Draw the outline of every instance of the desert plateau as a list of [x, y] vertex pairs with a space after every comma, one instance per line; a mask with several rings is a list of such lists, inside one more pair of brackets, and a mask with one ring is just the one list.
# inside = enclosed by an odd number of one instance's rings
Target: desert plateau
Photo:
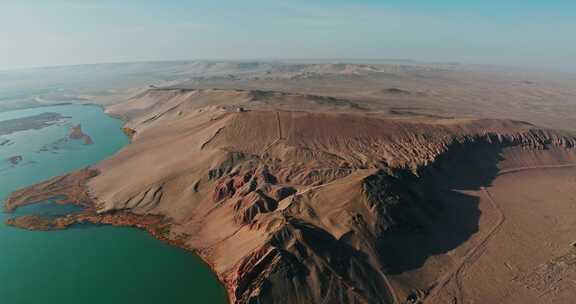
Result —
[[[435, 303], [573, 303], [576, 292], [576, 77], [566, 74], [490, 66], [406, 61], [196, 61], [119, 65], [116, 70], [149, 76], [124, 82], [116, 79], [90, 86], [43, 91], [32, 100], [47, 105], [64, 100], [71, 104], [98, 104], [107, 115], [122, 120], [122, 129], [131, 142], [109, 157], [83, 168], [13, 191], [4, 201], [4, 210], [9, 213], [5, 224], [27, 230], [73, 230], [86, 224], [135, 227], [146, 231], [160, 241], [193, 253], [204, 260], [225, 290], [228, 303], [380, 303], [384, 304]], [[0, 122], [0, 136], [26, 129], [48, 128], [65, 117], [55, 112]], [[38, 213], [18, 214], [18, 210], [49, 200], [58, 205], [79, 207], [72, 212], [48, 216]], [[89, 146], [98, 143], [80, 121], [71, 126], [63, 138]], [[87, 73], [98, 68], [84, 65]]]

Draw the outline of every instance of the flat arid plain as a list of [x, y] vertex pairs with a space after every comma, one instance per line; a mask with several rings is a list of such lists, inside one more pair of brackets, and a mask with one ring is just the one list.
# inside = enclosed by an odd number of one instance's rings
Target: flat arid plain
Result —
[[159, 240], [195, 253], [210, 267], [226, 290], [231, 303], [574, 303], [576, 292], [576, 75], [498, 67], [404, 61], [345, 61], [339, 62], [301, 61], [197, 61], [93, 65], [27, 70], [0, 73], [5, 91], [20, 92], [31, 84], [21, 80], [36, 77], [34, 94], [5, 97], [0, 106], [7, 109], [63, 103], [100, 104], [108, 115], [122, 119], [131, 143], [110, 158], [86, 168], [13, 192], [4, 203], [7, 212], [48, 199], [81, 206], [82, 211], [54, 217], [35, 215], [15, 216], [7, 220], [8, 225], [31, 230], [73, 229], [79, 223], [139, 227]]

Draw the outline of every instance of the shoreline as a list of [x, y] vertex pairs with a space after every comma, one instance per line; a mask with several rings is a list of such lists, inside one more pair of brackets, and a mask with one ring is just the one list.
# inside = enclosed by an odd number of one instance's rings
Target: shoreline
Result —
[[[157, 240], [162, 242], [167, 245], [181, 249], [196, 256], [205, 265], [209, 268], [210, 272], [216, 279], [218, 283], [224, 290], [227, 304], [232, 304], [232, 298], [233, 292], [215, 270], [213, 265], [197, 250], [189, 247], [178, 239], [174, 240], [164, 236], [155, 231], [158, 227], [151, 226], [137, 222], [137, 218], [142, 216], [136, 214], [127, 212], [134, 218], [134, 222], [122, 222], [122, 218], [114, 219], [114, 216], [107, 213], [101, 214], [97, 213], [91, 197], [87, 198], [90, 202], [83, 201], [87, 197], [82, 197], [79, 201], [73, 201], [60, 204], [73, 204], [78, 205], [94, 213], [92, 217], [69, 221], [65, 226], [55, 227], [48, 229], [38, 229], [39, 227], [46, 228], [46, 219], [31, 224], [28, 221], [28, 226], [18, 224], [17, 219], [25, 219], [35, 215], [22, 216], [13, 218], [7, 218], [4, 224], [16, 228], [34, 231], [55, 231], [67, 229], [72, 229], [75, 224], [90, 223], [100, 225], [119, 227], [128, 227], [143, 230]], [[95, 163], [87, 167], [70, 172], [64, 175], [55, 177], [51, 179], [11, 192], [4, 202], [3, 209], [4, 214], [9, 214], [21, 206], [28, 205], [32, 205], [38, 202], [37, 200], [28, 202], [25, 199], [22, 204], [6, 204], [14, 195], [23, 190], [30, 190], [54, 179], [67, 177], [83, 172], [88, 172], [94, 170]], [[63, 104], [44, 105], [33, 107], [10, 110], [8, 111], [15, 111], [54, 106], [74, 105], [85, 106], [94, 106], [100, 108], [104, 115], [122, 122], [120, 131], [129, 138], [129, 143], [121, 148], [123, 149], [132, 143], [132, 137], [137, 131], [125, 127], [127, 123], [127, 119], [106, 112], [106, 107], [102, 105], [94, 103], [77, 104], [73, 103], [61, 103]], [[83, 177], [75, 177], [70, 182], [76, 181], [80, 178], [83, 190], [87, 191], [85, 183], [95, 175], [87, 178]], [[55, 197], [60, 193], [52, 193], [44, 191], [40, 191], [36, 195]], [[109, 216], [109, 219], [106, 223], [98, 222], [98, 218]], [[160, 217], [170, 225], [172, 225], [170, 220], [158, 215]], [[70, 216], [66, 216], [54, 218], [54, 221]], [[53, 192], [62, 191], [62, 189], [54, 189]], [[115, 154], [111, 154], [108, 158]], [[36, 219], [40, 218], [36, 215]], [[39, 225], [35, 227], [34, 224]]]
[[0, 108], [0, 113], [4, 113], [8, 112], [26, 110], [41, 108], [56, 106], [76, 105], [84, 105], [70, 102], [60, 102], [62, 103], [46, 104], [41, 104], [25, 106], [24, 107], [10, 108], [2, 110]]
[[[70, 214], [57, 217], [53, 219], [46, 218], [36, 215], [25, 215], [6, 219], [4, 223], [8, 226], [29, 231], [38, 231], [43, 232], [73, 229], [75, 225], [91, 224], [101, 226], [106, 226], [132, 228], [144, 231], [155, 239], [165, 244], [185, 251], [197, 257], [210, 271], [224, 290], [226, 295], [226, 303], [232, 304], [231, 297], [231, 291], [214, 269], [214, 265], [207, 260], [198, 250], [188, 246], [179, 238], [172, 239], [169, 235], [169, 230], [167, 237], [165, 229], [169, 229], [172, 224], [170, 220], [160, 215], [138, 215], [130, 212], [118, 211], [110, 213], [98, 214], [95, 209], [86, 208], [86, 210], [76, 214]], [[9, 214], [18, 208], [9, 210], [5, 210], [4, 213]], [[77, 205], [76, 203], [67, 203]]]
[[[169, 241], [165, 241], [168, 245], [178, 248], [182, 249], [198, 257], [200, 261], [206, 265], [219, 284], [224, 288], [226, 296], [226, 304], [233, 304], [231, 295], [234, 294], [224, 282], [224, 281], [215, 270], [214, 265], [207, 260], [204, 256], [199, 253], [199, 251], [188, 247], [184, 244], [174, 244]], [[84, 105], [92, 105], [97, 106], [101, 108], [104, 114], [114, 119], [120, 120], [122, 123], [122, 127], [121, 131], [128, 137], [129, 141], [127, 145], [122, 148], [123, 149], [129, 146], [133, 141], [133, 137], [137, 132], [136, 130], [126, 127], [128, 121], [127, 121], [126, 117], [122, 117], [118, 115], [111, 114], [106, 111], [106, 106], [94, 103], [88, 103]], [[164, 241], [164, 240], [158, 238], [153, 234], [148, 231], [147, 232], [160, 241]], [[132, 228], [140, 229], [136, 227]]]

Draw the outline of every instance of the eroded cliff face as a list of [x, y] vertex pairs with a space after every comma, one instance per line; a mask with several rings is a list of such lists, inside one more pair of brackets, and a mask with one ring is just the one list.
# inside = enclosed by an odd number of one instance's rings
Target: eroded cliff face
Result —
[[[386, 251], [398, 243], [389, 236], [405, 232], [425, 235], [442, 209], [433, 199], [435, 184], [449, 166], [459, 166], [488, 181], [496, 171], [504, 150], [519, 151], [549, 151], [572, 158], [576, 138], [569, 134], [539, 129], [527, 123], [505, 120], [383, 116], [341, 100], [261, 92], [210, 90], [178, 90], [153, 92], [110, 110], [127, 118], [134, 143], [113, 157], [93, 167], [16, 192], [6, 201], [5, 209], [10, 211], [22, 205], [61, 195], [67, 197], [61, 201], [87, 206], [84, 213], [57, 219], [28, 218], [12, 220], [9, 224], [31, 229], [58, 229], [83, 221], [119, 225], [131, 225], [146, 229], [157, 237], [196, 252], [210, 265], [228, 290], [230, 301], [234, 303], [399, 303], [426, 295], [426, 290], [413, 293], [402, 284], [391, 281], [388, 275], [400, 263]], [[295, 112], [282, 109], [291, 102], [304, 104], [315, 110]], [[480, 187], [487, 181], [481, 180], [470, 187]]]

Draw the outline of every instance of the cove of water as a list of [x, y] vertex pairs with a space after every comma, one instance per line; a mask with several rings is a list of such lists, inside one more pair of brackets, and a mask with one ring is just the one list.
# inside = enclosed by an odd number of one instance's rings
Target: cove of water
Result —
[[[40, 303], [87, 304], [165, 303], [169, 304], [188, 303], [227, 303], [224, 290], [210, 270], [199, 258], [183, 250], [171, 247], [156, 240], [145, 232], [136, 229], [104, 226], [82, 226], [62, 231], [32, 232], [6, 226], [3, 221], [11, 215], [0, 213], [0, 304], [35, 304]], [[91, 165], [110, 156], [127, 144], [128, 140], [121, 130], [121, 122], [105, 115], [100, 108], [93, 106], [63, 105], [5, 112], [0, 112], [0, 121], [31, 116], [47, 112], [58, 113], [66, 117], [45, 128], [21, 131], [0, 136], [0, 163], [0, 202], [4, 200], [10, 193], [20, 188]], [[72, 125], [81, 124], [83, 131], [91, 137], [94, 143], [88, 146], [74, 141], [63, 142]], [[61, 211], [47, 202], [36, 207], [28, 206], [17, 212], [46, 212], [53, 215]], [[9, 160], [15, 156], [21, 156], [16, 165]]]

